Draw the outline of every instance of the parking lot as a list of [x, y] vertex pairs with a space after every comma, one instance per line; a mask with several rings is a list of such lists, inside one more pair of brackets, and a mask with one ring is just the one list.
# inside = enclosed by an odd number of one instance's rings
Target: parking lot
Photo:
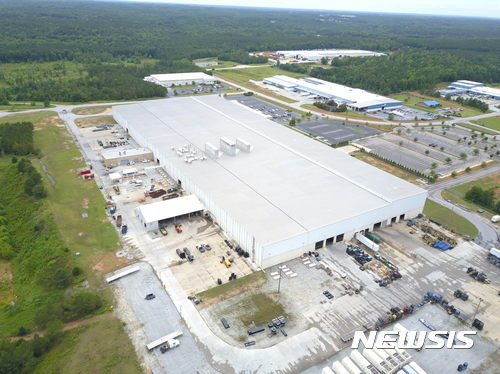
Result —
[[224, 84], [216, 84], [214, 85], [196, 85], [196, 87], [192, 87], [192, 85], [188, 86], [190, 88], [183, 88], [183, 86], [179, 86], [169, 87], [168, 90], [167, 97], [175, 97], [188, 95], [205, 94], [220, 94], [232, 88]]
[[296, 126], [297, 128], [305, 132], [313, 135], [321, 140], [331, 144], [336, 144], [340, 142], [358, 139], [363, 136], [369, 136], [379, 134], [379, 131], [370, 127], [360, 124], [342, 123], [344, 122], [335, 121], [317, 120], [319, 121], [303, 122]]
[[252, 96], [232, 96], [227, 98], [227, 100], [233, 101], [240, 105], [244, 106], [259, 113], [263, 116], [272, 120], [279, 123], [287, 123], [293, 118], [300, 118], [300, 115], [290, 110], [287, 110], [279, 106], [270, 103]]
[[[370, 127], [360, 124], [345, 123], [338, 121], [330, 121], [323, 119], [321, 115], [316, 115], [309, 118], [302, 118], [300, 122], [295, 127], [307, 134], [311, 134], [320, 140], [330, 144], [336, 144], [343, 141], [358, 139], [363, 136], [369, 136], [380, 133], [379, 131]], [[301, 116], [295, 112], [287, 110], [259, 99], [252, 96], [238, 96], [226, 98], [258, 112], [275, 122], [288, 124], [292, 118], [299, 119]]]
[[391, 110], [380, 110], [371, 112], [367, 112], [367, 116], [379, 119], [388, 120], [390, 114], [394, 115], [393, 121], [415, 121], [415, 116], [419, 120], [423, 120], [425, 121], [438, 119], [438, 115], [422, 110], [403, 106], [397, 109]]

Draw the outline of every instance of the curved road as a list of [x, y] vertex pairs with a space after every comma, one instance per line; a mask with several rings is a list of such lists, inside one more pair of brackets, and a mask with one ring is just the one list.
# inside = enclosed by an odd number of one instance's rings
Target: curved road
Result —
[[429, 199], [438, 203], [450, 209], [467, 219], [478, 228], [479, 235], [473, 240], [479, 245], [487, 249], [495, 246], [500, 238], [497, 228], [487, 219], [475, 213], [466, 211], [458, 207], [454, 204], [446, 201], [441, 197], [441, 191], [465, 183], [481, 178], [494, 173], [500, 172], [500, 165], [496, 165], [491, 167], [479, 170], [470, 174], [466, 174], [456, 178], [424, 187], [427, 191], [428, 189]]

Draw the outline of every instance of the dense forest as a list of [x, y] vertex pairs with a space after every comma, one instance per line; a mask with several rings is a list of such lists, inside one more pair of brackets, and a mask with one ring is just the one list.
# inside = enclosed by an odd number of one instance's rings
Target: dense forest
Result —
[[[249, 56], [247, 52], [264, 50], [342, 48], [375, 50], [388, 53], [388, 57], [333, 60], [331, 66], [310, 70], [303, 66], [282, 66], [283, 69], [296, 69], [320, 78], [385, 94], [429, 88], [439, 82], [466, 79], [488, 82], [500, 82], [500, 23], [494, 19], [365, 13], [349, 12], [353, 17], [345, 17], [333, 11], [312, 11], [141, 3], [46, 0], [7, 0], [0, 3], [0, 63], [36, 64], [46, 62], [58, 63], [52, 69], [40, 74], [13, 77], [10, 70], [0, 65], [0, 101], [46, 101], [82, 102], [96, 100], [125, 100], [165, 96], [165, 89], [142, 80], [143, 76], [154, 73], [202, 71], [189, 61], [199, 58], [217, 57], [223, 61], [231, 60], [242, 63], [263, 62], [263, 58]], [[78, 76], [65, 75], [67, 64], [79, 64]]]

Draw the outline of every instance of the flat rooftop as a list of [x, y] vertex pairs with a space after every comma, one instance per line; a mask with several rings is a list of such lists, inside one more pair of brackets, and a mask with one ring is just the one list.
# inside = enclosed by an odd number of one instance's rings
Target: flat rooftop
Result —
[[214, 79], [213, 77], [209, 75], [202, 72], [192, 72], [190, 73], [183, 73], [161, 74], [153, 74], [149, 77], [151, 77], [159, 81], [186, 80], [210, 79]]
[[282, 75], [278, 75], [270, 78], [265, 78], [270, 82], [281, 85], [288, 88], [293, 87], [315, 93], [322, 96], [338, 97], [346, 101], [346, 103], [360, 108], [373, 105], [377, 105], [383, 103], [395, 103], [402, 104], [402, 102], [400, 101], [359, 89], [346, 86], [314, 78], [298, 79]]
[[[252, 235], [263, 246], [386, 207], [395, 201], [413, 196], [425, 194], [424, 190], [299, 133], [269, 120], [252, 110], [214, 95], [209, 96], [168, 99], [112, 107], [116, 118], [120, 124], [120, 118], [126, 119], [128, 125], [138, 131], [143, 142], [152, 149], [157, 149], [166, 156], [171, 164], [180, 170], [246, 231]], [[204, 153], [206, 141], [218, 147], [223, 136], [233, 140], [240, 138], [254, 147], [249, 154], [241, 150], [234, 156], [224, 154], [217, 160]], [[196, 160], [190, 163], [185, 162], [185, 153], [179, 158], [177, 150], [189, 146], [196, 151], [196, 157], [209, 156], [205, 161]], [[363, 219], [359, 224], [366, 224]]]

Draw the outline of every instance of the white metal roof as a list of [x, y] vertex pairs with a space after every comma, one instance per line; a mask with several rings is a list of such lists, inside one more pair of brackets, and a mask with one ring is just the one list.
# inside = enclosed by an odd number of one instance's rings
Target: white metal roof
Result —
[[337, 97], [344, 100], [351, 105], [362, 108], [372, 105], [387, 103], [397, 103], [401, 104], [403, 102], [380, 95], [365, 91], [361, 89], [353, 88], [315, 78], [298, 79], [282, 75], [277, 75], [265, 80], [273, 83], [278, 82], [283, 86], [291, 86], [326, 97]]
[[122, 176], [117, 172], [112, 172], [114, 173], [110, 173], [109, 176], [111, 180], [118, 180], [122, 178]]
[[135, 168], [131, 168], [127, 169], [124, 169], [122, 172], [123, 175], [125, 176], [129, 174], [132, 174], [137, 173], [137, 169]]
[[[142, 138], [136, 140], [164, 155], [172, 166], [178, 169], [247, 232], [263, 245], [276, 242], [303, 233], [362, 215], [387, 206], [400, 199], [426, 194], [425, 190], [409, 183], [265, 118], [259, 113], [251, 111], [215, 95], [210, 96], [167, 99], [113, 107], [115, 117], [119, 123], [122, 117], [132, 133], [136, 129]], [[198, 157], [203, 156], [206, 142], [219, 146], [221, 136], [232, 139], [241, 138], [253, 147], [250, 153], [240, 151], [234, 157], [224, 154], [218, 159], [210, 158], [202, 161], [184, 162], [185, 156], [178, 157], [178, 149], [189, 143]]]
[[137, 149], [128, 149], [124, 151], [123, 150], [119, 150], [111, 149], [113, 150], [102, 151], [101, 154], [104, 159], [111, 159], [126, 156], [130, 156], [130, 157], [139, 155], [143, 155], [147, 153], [151, 153], [151, 150], [150, 150], [146, 148], [139, 148]]
[[202, 72], [194, 72], [190, 73], [183, 73], [161, 74], [153, 74], [150, 76], [157, 80], [162, 82], [167, 81], [190, 80], [214, 80], [215, 78], [209, 75]]
[[382, 56], [386, 54], [382, 53], [364, 50], [334, 50], [294, 50], [278, 51], [275, 53], [283, 55], [287, 57], [298, 56], [306, 57], [323, 56], [327, 57], [340, 55], [347, 56]]
[[146, 223], [150, 223], [191, 213], [204, 210], [204, 207], [195, 195], [189, 195], [187, 196], [181, 197], [139, 206], [137, 210], [141, 212]]

